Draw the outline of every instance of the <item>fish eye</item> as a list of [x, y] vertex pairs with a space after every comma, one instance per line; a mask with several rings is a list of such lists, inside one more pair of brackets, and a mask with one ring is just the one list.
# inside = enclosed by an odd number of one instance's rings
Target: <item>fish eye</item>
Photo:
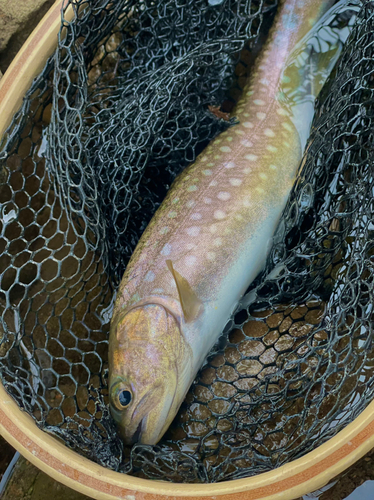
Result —
[[132, 395], [130, 391], [126, 390], [123, 390], [119, 392], [118, 396], [118, 400], [122, 408], [126, 408], [131, 402], [132, 398]]

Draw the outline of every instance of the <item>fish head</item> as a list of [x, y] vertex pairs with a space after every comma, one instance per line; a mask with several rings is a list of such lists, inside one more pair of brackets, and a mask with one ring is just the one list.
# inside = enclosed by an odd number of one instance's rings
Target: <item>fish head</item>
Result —
[[184, 340], [178, 320], [171, 311], [159, 304], [147, 304], [133, 309], [112, 321], [109, 348], [109, 394], [111, 413], [118, 426], [125, 443], [130, 444], [137, 442], [145, 444], [155, 444], [160, 440], [175, 416], [185, 396], [191, 381], [187, 374], [192, 372], [188, 367], [192, 359], [192, 352], [187, 342]]

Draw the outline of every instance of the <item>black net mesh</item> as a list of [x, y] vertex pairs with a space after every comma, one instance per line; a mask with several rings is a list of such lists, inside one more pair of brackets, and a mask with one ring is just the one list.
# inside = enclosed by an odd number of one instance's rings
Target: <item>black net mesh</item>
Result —
[[[1, 306], [0, 361], [2, 382], [19, 406], [33, 416], [38, 425], [83, 455], [110, 468], [148, 478], [184, 482], [208, 482], [245, 477], [280, 466], [312, 450], [351, 422], [373, 398], [374, 368], [372, 303], [373, 298], [374, 80], [374, 5], [365, 0], [339, 63], [320, 96], [301, 175], [297, 179], [274, 240], [265, 270], [254, 282], [195, 381], [169, 431], [157, 446], [136, 445], [124, 449], [107, 407], [107, 340], [114, 293], [137, 241], [177, 174], [196, 157], [209, 140], [233, 123], [217, 110], [230, 111], [275, 13], [277, 0], [161, 0], [155, 3], [148, 0], [74, 0], [75, 17], [70, 24], [63, 19], [58, 49], [33, 83], [0, 146], [0, 274], [0, 302]], [[339, 28], [350, 20], [346, 13], [334, 21]]]

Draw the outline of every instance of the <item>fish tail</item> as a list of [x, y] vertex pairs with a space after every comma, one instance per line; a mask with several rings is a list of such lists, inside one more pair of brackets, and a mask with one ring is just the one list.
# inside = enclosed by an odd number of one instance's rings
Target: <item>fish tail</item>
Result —
[[[318, 4], [317, 13], [305, 20], [298, 33], [304, 33], [306, 25], [314, 25], [298, 41], [289, 55], [280, 81], [279, 98], [290, 110], [290, 115], [295, 126], [299, 133], [302, 149], [304, 148], [308, 138], [314, 114], [314, 102], [332, 71], [343, 49], [345, 43], [353, 26], [356, 15], [359, 9], [359, 1], [353, 0], [342, 0], [329, 9], [332, 1], [324, 1]], [[335, 22], [341, 14], [346, 14], [348, 10], [351, 17], [349, 23], [341, 27]], [[317, 6], [317, 2], [307, 0], [301, 3]]]

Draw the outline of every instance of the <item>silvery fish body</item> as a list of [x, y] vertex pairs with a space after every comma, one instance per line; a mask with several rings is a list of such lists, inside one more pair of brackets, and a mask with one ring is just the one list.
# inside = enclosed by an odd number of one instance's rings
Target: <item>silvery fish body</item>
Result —
[[292, 187], [310, 129], [314, 110], [314, 101], [336, 60], [338, 49], [324, 57], [320, 53], [318, 77], [310, 76], [307, 45], [308, 31], [331, 5], [334, 1], [286, 0], [282, 4], [268, 41], [258, 61], [254, 72], [233, 114], [239, 123], [218, 136], [195, 161], [178, 177], [141, 238], [130, 261], [118, 291], [111, 327], [109, 353], [109, 377], [111, 410], [126, 442], [156, 443], [169, 426], [197, 372], [247, 288], [264, 265], [270, 242]]

